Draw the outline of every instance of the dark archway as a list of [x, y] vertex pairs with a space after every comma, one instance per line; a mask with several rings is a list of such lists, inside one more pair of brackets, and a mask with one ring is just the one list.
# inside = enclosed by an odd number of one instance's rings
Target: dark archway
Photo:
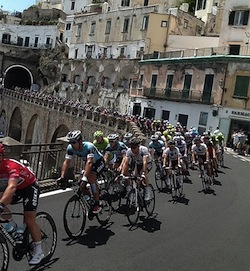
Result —
[[9, 132], [9, 136], [13, 138], [18, 141], [21, 141], [22, 122], [22, 118], [20, 109], [17, 107], [16, 107], [13, 112], [10, 121]]
[[36, 114], [34, 115], [33, 115], [30, 121], [28, 126], [25, 140], [25, 144], [32, 144], [33, 142], [33, 137], [36, 121], [38, 119], [38, 115]]
[[33, 77], [31, 73], [26, 67], [19, 65], [13, 65], [6, 70], [4, 74], [4, 79], [3, 83], [5, 88], [12, 89], [14, 89], [16, 86], [19, 87], [26, 89], [30, 89], [33, 83]]
[[69, 128], [65, 125], [61, 125], [59, 126], [58, 126], [54, 133], [52, 137], [51, 142], [52, 143], [56, 142], [56, 139], [62, 137], [66, 136], [69, 131]]

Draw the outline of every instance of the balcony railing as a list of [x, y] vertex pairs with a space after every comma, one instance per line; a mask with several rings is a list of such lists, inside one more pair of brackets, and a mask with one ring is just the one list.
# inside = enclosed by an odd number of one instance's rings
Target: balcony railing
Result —
[[[203, 93], [202, 91], [198, 90], [191, 90], [182, 89], [184, 90], [174, 89], [166, 89], [148, 88], [144, 88], [141, 96], [144, 96], [149, 98], [162, 99], [185, 102], [194, 103], [213, 104], [214, 102], [214, 98], [212, 94], [208, 93]], [[136, 93], [135, 91], [131, 90], [131, 96]]]
[[187, 49], [165, 52], [157, 52], [150, 54], [146, 54], [143, 56], [143, 60], [152, 59], [157, 59], [170, 58], [168, 59], [174, 58], [195, 57], [209, 56], [216, 55], [235, 55], [246, 56], [250, 56], [250, 46], [241, 46], [238, 54], [234, 53], [230, 53], [230, 47], [217, 47], [205, 48]]

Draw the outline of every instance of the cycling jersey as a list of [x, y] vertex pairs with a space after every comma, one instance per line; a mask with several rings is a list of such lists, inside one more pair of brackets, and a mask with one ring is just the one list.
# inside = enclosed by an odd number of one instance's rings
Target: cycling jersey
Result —
[[123, 142], [118, 141], [116, 145], [113, 147], [109, 144], [106, 149], [106, 153], [108, 154], [112, 153], [116, 158], [117, 159], [122, 158], [123, 154], [125, 154], [128, 148]]
[[176, 146], [179, 150], [182, 156], [185, 154], [185, 150], [187, 146], [186, 147], [186, 142], [183, 140], [179, 141], [177, 141], [175, 145], [176, 145]]
[[153, 141], [150, 141], [149, 145], [149, 149], [154, 149], [156, 152], [161, 153], [162, 153], [165, 146], [164, 142], [162, 140], [158, 140], [155, 144]]
[[78, 155], [76, 156], [81, 157], [82, 160], [85, 161], [89, 158], [93, 158], [93, 162], [96, 163], [96, 161], [97, 161], [103, 158], [103, 156], [102, 155], [94, 145], [93, 143], [89, 142], [82, 142], [82, 149], [80, 150], [74, 150], [71, 144], [69, 144], [66, 150], [66, 153], [65, 158], [71, 160], [73, 157], [73, 155]]
[[5, 158], [0, 164], [0, 191], [4, 191], [8, 184], [8, 179], [13, 178], [17, 179], [17, 189], [23, 189], [35, 183], [36, 181], [36, 177], [34, 173], [27, 167], [25, 166], [21, 163], [13, 159], [9, 159]]
[[104, 137], [102, 142], [100, 143], [97, 142], [97, 140], [94, 140], [93, 143], [96, 148], [102, 153], [104, 153], [109, 143], [108, 139], [105, 137]]
[[182, 156], [181, 155], [179, 150], [178, 147], [174, 147], [174, 149], [172, 150], [168, 147], [165, 152], [165, 153], [169, 160], [174, 161], [174, 160], [178, 160], [178, 157]]
[[202, 156], [206, 155], [207, 148], [206, 144], [202, 143], [201, 143], [199, 147], [198, 146], [194, 144], [192, 147], [192, 152], [196, 153], [195, 154], [199, 156], [204, 155]]
[[143, 163], [143, 156], [147, 155], [147, 163], [152, 163], [152, 158], [149, 152], [147, 147], [143, 146], [139, 146], [139, 151], [137, 155], [132, 152], [131, 148], [128, 149], [126, 153], [126, 157], [128, 157], [130, 162], [134, 163], [133, 162], [139, 165], [142, 165]]

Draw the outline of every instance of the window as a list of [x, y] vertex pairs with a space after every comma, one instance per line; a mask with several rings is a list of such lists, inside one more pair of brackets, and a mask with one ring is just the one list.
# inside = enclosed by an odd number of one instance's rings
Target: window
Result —
[[166, 85], [166, 89], [171, 90], [173, 82], [173, 79], [174, 75], [172, 74], [168, 74], [167, 77]]
[[125, 6], [129, 7], [130, 5], [130, 0], [122, 0], [121, 2], [121, 6]]
[[184, 20], [184, 26], [183, 26], [186, 30], [188, 27], [188, 21], [186, 20]]
[[81, 36], [82, 24], [78, 24], [77, 27], [77, 31], [76, 36], [79, 37]]
[[128, 32], [129, 24], [129, 18], [125, 18], [124, 21], [123, 28], [123, 32]]
[[212, 87], [213, 89], [214, 74], [206, 74], [205, 79], [203, 90], [202, 97], [202, 101], [206, 102], [210, 102], [211, 99]]
[[232, 55], [239, 55], [240, 53], [240, 45], [229, 45], [229, 54]]
[[35, 37], [34, 46], [35, 47], [39, 46], [38, 45], [38, 43], [39, 37]]
[[197, 3], [197, 9], [196, 7], [197, 10], [206, 9], [206, 0], [198, 0]]
[[235, 26], [244, 25], [248, 25], [249, 13], [249, 11], [237, 10], [235, 11], [231, 11], [229, 15], [229, 20], [228, 24], [231, 25], [237, 25]]
[[29, 47], [29, 42], [30, 38], [29, 37], [25, 37], [24, 47], [25, 45], [25, 47]]
[[111, 20], [110, 20], [106, 22], [105, 34], [110, 34], [111, 24]]
[[169, 120], [170, 112], [171, 111], [166, 110], [162, 110], [162, 119], [165, 120]]
[[166, 28], [167, 26], [167, 21], [161, 21], [161, 27], [162, 27]]
[[71, 2], [71, 10], [74, 10], [75, 6], [75, 2]]
[[120, 51], [120, 55], [125, 55], [125, 47], [121, 47]]
[[206, 126], [207, 124], [208, 117], [208, 113], [206, 112], [200, 112], [199, 123], [199, 125]]
[[149, 16], [144, 16], [143, 19], [142, 26], [142, 30], [147, 30], [148, 26]]
[[234, 96], [243, 97], [247, 97], [248, 95], [249, 83], [249, 79], [250, 77], [244, 76], [237, 76], [236, 79], [235, 87], [234, 92]]
[[94, 34], [95, 33], [96, 23], [97, 22], [93, 21], [91, 23], [90, 34]]
[[71, 28], [71, 23], [67, 23], [66, 26], [66, 30], [70, 30]]
[[75, 50], [74, 58], [77, 59], [78, 55], [78, 48], [76, 49]]
[[148, 6], [148, 4], [149, 0], [144, 0], [144, 6]]

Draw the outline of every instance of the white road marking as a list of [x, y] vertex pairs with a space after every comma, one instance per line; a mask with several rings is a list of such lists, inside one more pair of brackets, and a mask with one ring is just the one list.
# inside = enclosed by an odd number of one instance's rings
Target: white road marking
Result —
[[40, 198], [51, 196], [58, 194], [68, 192], [73, 190], [69, 188], [68, 188], [64, 190], [61, 189], [57, 190], [44, 193], [43, 192], [40, 196]]

